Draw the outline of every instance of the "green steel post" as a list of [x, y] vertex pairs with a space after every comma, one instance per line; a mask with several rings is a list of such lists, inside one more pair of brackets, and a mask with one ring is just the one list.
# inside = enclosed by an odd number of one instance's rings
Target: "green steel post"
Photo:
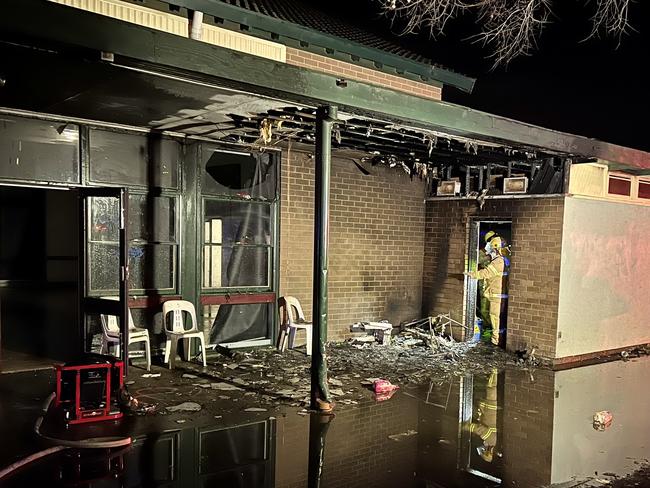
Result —
[[329, 226], [330, 181], [331, 163], [331, 140], [332, 128], [337, 116], [337, 107], [333, 106], [318, 107], [316, 122], [315, 175], [315, 211], [314, 234], [313, 311], [311, 382], [311, 409], [319, 409], [318, 400], [331, 403], [327, 382], [327, 364], [325, 346], [327, 339], [328, 301], [328, 260]]

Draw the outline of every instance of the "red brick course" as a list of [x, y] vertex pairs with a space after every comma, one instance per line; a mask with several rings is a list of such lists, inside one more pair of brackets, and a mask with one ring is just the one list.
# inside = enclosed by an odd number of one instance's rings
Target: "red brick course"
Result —
[[425, 83], [416, 81], [338, 60], [321, 55], [311, 53], [293, 48], [287, 47], [286, 54], [286, 62], [289, 64], [358, 81], [365, 82], [422, 97], [441, 101], [442, 88]]

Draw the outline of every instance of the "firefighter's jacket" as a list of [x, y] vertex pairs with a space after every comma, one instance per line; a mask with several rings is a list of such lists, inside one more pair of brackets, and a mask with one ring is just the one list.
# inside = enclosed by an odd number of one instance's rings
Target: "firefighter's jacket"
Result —
[[507, 298], [507, 284], [508, 268], [506, 260], [507, 259], [500, 255], [495, 258], [484, 268], [470, 273], [470, 276], [475, 279], [484, 280], [484, 293], [487, 298]]

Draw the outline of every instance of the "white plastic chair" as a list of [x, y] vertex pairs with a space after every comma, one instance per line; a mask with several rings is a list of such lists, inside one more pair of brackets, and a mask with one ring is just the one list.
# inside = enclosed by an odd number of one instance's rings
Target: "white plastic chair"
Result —
[[[110, 344], [115, 344], [115, 356], [120, 357], [120, 326], [119, 328], [117, 317], [113, 315], [101, 314], [101, 320], [103, 333], [100, 354], [109, 353]], [[139, 342], [144, 342], [147, 371], [151, 370], [151, 356], [149, 330], [135, 327], [130, 308], [128, 312], [129, 330], [128, 345]], [[120, 300], [116, 297], [101, 297], [102, 299], [113, 300]]]
[[280, 331], [277, 347], [283, 353], [287, 347], [287, 339], [289, 349], [294, 349], [296, 333], [299, 329], [303, 329], [306, 334], [306, 352], [309, 357], [312, 353], [312, 324], [306, 321], [301, 305], [297, 298], [290, 296], [280, 297], [278, 302], [281, 316]]
[[[190, 339], [195, 338], [199, 339], [201, 347], [201, 353], [203, 361], [203, 366], [207, 367], [205, 339], [203, 332], [198, 329], [195, 307], [191, 302], [183, 300], [171, 300], [163, 302], [163, 320], [167, 337], [165, 349], [165, 363], [169, 363], [169, 369], [173, 369], [177, 351], [177, 342], [182, 339], [185, 340], [184, 347], [187, 361], [189, 358], [189, 353]], [[185, 329], [185, 321], [184, 312], [190, 316], [192, 325], [190, 329]], [[171, 325], [167, 320], [170, 313], [172, 314]]]

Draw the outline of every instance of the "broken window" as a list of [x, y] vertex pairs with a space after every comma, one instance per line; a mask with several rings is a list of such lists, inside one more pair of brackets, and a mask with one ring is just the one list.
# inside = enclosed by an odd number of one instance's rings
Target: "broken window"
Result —
[[21, 118], [4, 115], [0, 117], [0, 178], [67, 183], [79, 183], [79, 126], [72, 124]]
[[[169, 196], [160, 196], [154, 197], [138, 194], [129, 194], [129, 225], [128, 229], [129, 249], [129, 288], [135, 290], [175, 290], [177, 245], [176, 230], [176, 198]], [[103, 293], [116, 291], [118, 286], [119, 254], [119, 229], [118, 202], [116, 198], [102, 197], [95, 197], [91, 201], [90, 208], [89, 275], [90, 289], [92, 293]]]
[[276, 158], [267, 153], [256, 154], [219, 150], [205, 146], [203, 152], [204, 168], [202, 186], [202, 194], [230, 196], [237, 198], [263, 200], [275, 200], [277, 191], [277, 169]]
[[91, 130], [89, 135], [90, 143], [90, 178], [93, 182], [102, 183], [175, 189], [178, 188], [178, 172], [182, 153], [180, 144], [174, 140], [162, 138], [157, 134], [135, 134], [97, 130]]

